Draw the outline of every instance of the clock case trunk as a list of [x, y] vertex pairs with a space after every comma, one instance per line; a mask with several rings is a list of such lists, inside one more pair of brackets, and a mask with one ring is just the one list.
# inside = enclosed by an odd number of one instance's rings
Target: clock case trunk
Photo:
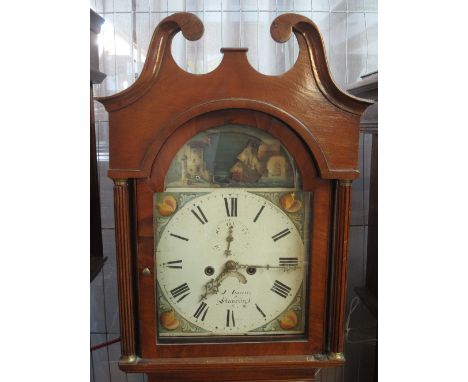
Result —
[[[345, 293], [348, 246], [351, 181], [358, 176], [357, 164], [360, 115], [370, 103], [341, 92], [330, 77], [320, 34], [315, 24], [303, 16], [288, 14], [281, 15], [272, 24], [271, 33], [276, 42], [285, 42], [294, 32], [299, 44], [299, 57], [292, 69], [280, 76], [265, 76], [255, 71], [248, 62], [245, 49], [222, 49], [225, 58], [217, 69], [205, 75], [193, 75], [185, 72], [174, 62], [170, 52], [171, 40], [180, 29], [188, 40], [196, 40], [203, 34], [203, 26], [196, 16], [186, 13], [170, 15], [158, 25], [151, 41], [145, 66], [139, 78], [131, 87], [116, 95], [97, 99], [109, 110], [110, 138], [110, 176], [114, 181], [119, 310], [122, 342], [120, 368], [128, 372], [144, 372], [159, 380], [279, 380], [296, 379], [313, 380], [318, 368], [340, 366], [343, 362]], [[309, 273], [309, 301], [305, 339], [280, 342], [236, 343], [234, 339], [222, 343], [160, 344], [157, 339], [154, 277], [146, 272], [154, 270], [153, 192], [163, 192], [165, 174], [174, 156], [182, 145], [199, 132], [225, 124], [241, 124], [264, 130], [279, 140], [294, 157], [303, 179], [303, 190], [313, 192]]]

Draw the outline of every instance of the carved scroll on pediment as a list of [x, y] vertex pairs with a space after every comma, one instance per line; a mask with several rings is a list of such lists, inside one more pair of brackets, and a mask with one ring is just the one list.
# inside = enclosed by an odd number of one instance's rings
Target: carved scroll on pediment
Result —
[[[150, 43], [145, 64], [139, 77], [129, 88], [112, 96], [97, 98], [110, 114], [110, 128], [113, 132], [110, 141], [111, 150], [116, 153], [112, 156], [109, 175], [113, 177], [143, 177], [150, 174], [153, 162], [166, 141], [182, 126], [191, 120], [207, 114], [225, 110], [249, 110], [276, 118], [297, 134], [307, 146], [315, 161], [321, 177], [328, 179], [355, 179], [358, 175], [356, 147], [359, 142], [359, 120], [362, 113], [372, 102], [354, 97], [340, 90], [334, 82], [329, 71], [323, 41], [317, 26], [310, 20], [303, 16], [295, 14], [282, 14], [273, 21], [270, 34], [276, 42], [283, 43], [294, 35], [298, 42], [299, 52], [296, 62], [288, 71], [279, 75], [266, 75], [257, 71], [247, 60], [247, 48], [222, 48], [223, 59], [217, 68], [206, 74], [192, 74], [179, 67], [172, 56], [171, 46], [174, 36], [180, 31], [187, 40], [197, 40], [202, 37], [204, 29], [202, 22], [196, 15], [189, 13], [176, 13], [162, 20], [156, 28]], [[241, 163], [235, 170], [245, 176]], [[277, 161], [274, 166], [281, 168], [283, 164]]]
[[353, 96], [340, 90], [333, 80], [328, 66], [323, 39], [319, 30], [315, 23], [306, 17], [301, 15], [291, 13], [278, 16], [273, 22], [270, 30], [272, 38], [279, 43], [283, 43], [289, 40], [293, 32], [298, 39], [300, 50], [299, 57], [309, 61], [317, 86], [328, 100], [344, 110], [360, 115], [372, 102]]
[[[289, 75], [303, 76], [308, 79], [312, 73], [317, 87], [329, 101], [345, 111], [360, 115], [372, 103], [358, 98], [341, 91], [331, 77], [326, 57], [323, 40], [317, 26], [309, 18], [296, 14], [289, 13], [278, 16], [273, 22], [270, 30], [272, 38], [279, 43], [286, 43], [294, 32], [300, 49], [298, 59], [291, 69]], [[170, 15], [161, 21], [156, 28], [149, 46], [146, 61], [139, 77], [132, 86], [121, 92], [111, 96], [98, 98], [109, 111], [117, 110], [130, 104], [145, 94], [156, 80], [164, 64], [175, 74], [181, 70], [174, 61], [171, 52], [171, 46], [174, 36], [180, 31], [187, 40], [194, 41], [200, 39], [205, 31], [202, 21], [194, 14], [185, 12]], [[232, 67], [235, 55], [241, 53], [245, 58], [238, 66], [247, 72], [255, 72], [260, 76], [264, 76], [249, 65], [246, 55], [246, 48], [231, 49], [223, 48], [222, 52], [225, 56], [219, 67], [214, 70], [221, 71], [228, 67]], [[282, 76], [268, 76], [277, 77], [280, 82]], [[302, 73], [309, 70], [311, 73]]]

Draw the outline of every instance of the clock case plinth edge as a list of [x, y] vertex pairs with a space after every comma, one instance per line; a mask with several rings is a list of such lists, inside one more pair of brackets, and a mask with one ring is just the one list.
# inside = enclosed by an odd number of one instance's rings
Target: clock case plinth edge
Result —
[[288, 368], [295, 369], [301, 369], [338, 367], [344, 364], [345, 358], [342, 353], [330, 353], [326, 354], [319, 354], [299, 356], [255, 356], [221, 357], [175, 358], [149, 359], [139, 358], [135, 356], [130, 358], [126, 357], [121, 358], [119, 366], [123, 371], [128, 372], [157, 373], [157, 372], [166, 373], [173, 371], [184, 371], [192, 373], [206, 373], [206, 369], [216, 370], [236, 373], [243, 369], [250, 370], [255, 369], [260, 370], [264, 373], [275, 375], [279, 370], [283, 370]]

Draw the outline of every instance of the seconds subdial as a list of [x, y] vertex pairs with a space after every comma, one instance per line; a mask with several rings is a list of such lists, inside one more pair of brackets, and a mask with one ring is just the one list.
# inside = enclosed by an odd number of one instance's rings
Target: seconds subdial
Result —
[[230, 218], [220, 220], [215, 228], [215, 234], [212, 239], [212, 249], [225, 257], [235, 256], [245, 252], [250, 248], [250, 237], [249, 230], [244, 223], [240, 219]]

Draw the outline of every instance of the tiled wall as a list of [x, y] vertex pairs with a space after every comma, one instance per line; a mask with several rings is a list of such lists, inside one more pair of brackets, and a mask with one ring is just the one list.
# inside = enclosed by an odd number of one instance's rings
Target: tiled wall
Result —
[[[278, 74], [289, 69], [297, 57], [297, 43], [294, 38], [284, 44], [277, 44], [271, 38], [269, 32], [271, 23], [279, 14], [289, 12], [299, 13], [313, 20], [318, 26], [324, 39], [328, 60], [335, 82], [342, 88], [358, 80], [361, 75], [377, 70], [377, 1], [373, 0], [249, 1], [223, 1], [219, 0], [201, 1], [113, 0], [91, 0], [91, 7], [106, 19], [99, 38], [100, 50], [100, 70], [108, 75], [103, 83], [94, 87], [95, 95], [102, 96], [116, 93], [130, 86], [138, 76], [144, 64], [147, 48], [153, 31], [158, 22], [168, 15], [178, 11], [188, 11], [197, 14], [204, 23], [205, 33], [201, 40], [189, 43], [179, 34], [175, 37], [172, 51], [176, 61], [182, 68], [193, 73], [204, 73], [213, 70], [221, 60], [220, 47], [238, 46], [249, 47], [248, 58], [253, 67], [265, 74]], [[100, 104], [95, 103], [97, 143], [102, 215], [104, 254], [108, 259], [102, 271], [91, 284], [91, 341], [92, 345], [119, 337], [115, 259], [112, 183], [107, 177], [108, 161], [108, 116]], [[348, 302], [354, 296], [353, 287], [364, 285], [365, 273], [368, 192], [370, 160], [370, 136], [361, 135], [360, 166], [363, 176], [355, 182], [352, 201], [350, 269], [348, 286], [349, 294]], [[91, 381], [98, 382], [144, 381], [143, 375], [127, 374], [119, 371], [117, 364], [120, 348], [119, 343], [93, 352], [91, 356]], [[342, 369], [322, 373], [322, 381], [341, 381], [343, 377]], [[346, 381], [359, 381], [353, 368], [347, 366]]]

